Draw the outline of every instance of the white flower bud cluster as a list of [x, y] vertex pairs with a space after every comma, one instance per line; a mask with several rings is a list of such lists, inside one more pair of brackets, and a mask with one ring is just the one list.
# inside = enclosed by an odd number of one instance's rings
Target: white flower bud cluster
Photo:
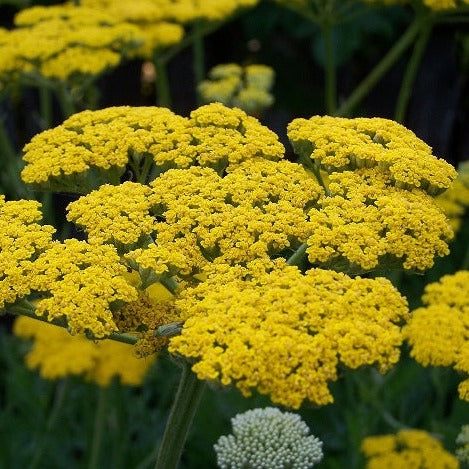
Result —
[[321, 441], [313, 435], [309, 435], [309, 428], [301, 419], [299, 415], [288, 412], [282, 412], [276, 408], [269, 407], [264, 409], [254, 409], [235, 416], [232, 420], [233, 434], [226, 436], [221, 436], [214, 446], [217, 456], [217, 464], [222, 469], [280, 469], [284, 468], [301, 469], [311, 468], [322, 459], [323, 455]]
[[469, 425], [463, 425], [458, 435], [456, 440], [456, 444], [461, 446], [456, 449], [456, 455], [459, 460], [463, 463], [469, 464]]

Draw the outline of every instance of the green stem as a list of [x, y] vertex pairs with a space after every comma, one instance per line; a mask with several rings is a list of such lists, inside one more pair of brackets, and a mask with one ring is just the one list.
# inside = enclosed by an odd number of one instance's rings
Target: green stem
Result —
[[302, 243], [296, 250], [287, 260], [287, 264], [290, 265], [298, 265], [302, 260], [306, 254], [307, 247], [308, 247], [306, 243]]
[[137, 337], [131, 334], [125, 333], [112, 333], [106, 338], [108, 339], [132, 345], [134, 345], [137, 343], [138, 339]]
[[179, 287], [179, 286], [178, 282], [172, 277], [161, 276], [159, 280], [160, 283], [168, 290], [174, 295]]
[[316, 164], [312, 164], [314, 165], [309, 165], [310, 168], [314, 174], [318, 182], [322, 187], [324, 189], [326, 196], [330, 197], [331, 193], [329, 189], [326, 185], [322, 177], [320, 167]]
[[99, 390], [97, 407], [95, 417], [91, 450], [91, 454], [88, 465], [88, 469], [98, 469], [100, 467], [100, 457], [101, 449], [105, 427], [106, 417], [106, 411], [108, 396], [108, 388], [99, 386]]
[[157, 102], [158, 106], [170, 108], [171, 106], [171, 101], [169, 84], [167, 72], [167, 61], [162, 59], [158, 57], [155, 57], [153, 62], [155, 67], [156, 73], [156, 84]]
[[202, 103], [201, 98], [198, 92], [198, 86], [203, 80], [205, 76], [204, 53], [204, 46], [203, 33], [204, 29], [200, 20], [195, 22], [194, 27], [193, 57], [193, 69], [196, 94], [197, 106], [200, 106]]
[[325, 98], [326, 110], [329, 115], [333, 115], [336, 109], [336, 104], [337, 100], [336, 95], [336, 72], [332, 31], [332, 26], [329, 21], [325, 21], [322, 25], [321, 29], [324, 43], [325, 63]]
[[184, 362], [180, 381], [176, 396], [167, 422], [165, 431], [159, 450], [155, 468], [158, 469], [176, 469], [194, 416], [201, 398], [205, 385], [203, 381], [198, 380], [196, 376], [192, 371], [189, 363]]
[[339, 108], [334, 115], [339, 116], [344, 116], [349, 114], [353, 109], [373, 88], [382, 77], [396, 62], [415, 39], [420, 31], [422, 26], [422, 17], [416, 17], [405, 32], [388, 52], [361, 83], [359, 84], [347, 99]]
[[[26, 300], [21, 300], [19, 303], [11, 306], [6, 309], [6, 312], [16, 315], [25, 316], [60, 327], [67, 328], [67, 325], [65, 321], [59, 319], [51, 321], [47, 320], [47, 316], [39, 316], [35, 314], [35, 307], [30, 303]], [[138, 341], [138, 337], [131, 334], [125, 333], [112, 333], [106, 338], [108, 339], [133, 345]]]
[[400, 123], [404, 122], [408, 106], [410, 96], [423, 55], [434, 23], [430, 19], [424, 21], [420, 34], [414, 45], [413, 51], [406, 69], [401, 86], [397, 101], [394, 120]]
[[41, 125], [40, 125], [42, 130], [49, 129], [52, 125], [52, 96], [50, 88], [43, 85], [39, 86], [39, 105], [40, 109]]
[[48, 419], [46, 425], [45, 430], [42, 434], [41, 440], [33, 456], [29, 469], [33, 469], [37, 467], [42, 458], [47, 441], [47, 439], [54, 429], [62, 410], [68, 385], [67, 379], [60, 381], [57, 385], [53, 405]]
[[63, 113], [64, 117], [67, 118], [74, 114], [76, 111], [76, 107], [70, 92], [64, 84], [59, 84], [55, 89], [56, 94]]

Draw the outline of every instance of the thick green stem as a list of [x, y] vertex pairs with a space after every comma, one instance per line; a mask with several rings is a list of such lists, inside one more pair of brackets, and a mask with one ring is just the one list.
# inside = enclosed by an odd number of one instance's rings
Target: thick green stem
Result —
[[336, 109], [336, 104], [337, 100], [336, 93], [337, 95], [336, 86], [336, 72], [334, 46], [332, 32], [332, 27], [331, 22], [327, 21], [322, 24], [322, 34], [324, 43], [325, 65], [325, 98], [326, 110], [329, 115], [333, 115]]
[[290, 265], [298, 265], [302, 260], [306, 254], [307, 247], [308, 247], [306, 243], [302, 243], [296, 250], [287, 260], [287, 264]]
[[176, 469], [182, 453], [185, 442], [204, 389], [205, 383], [199, 380], [192, 371], [190, 364], [184, 362], [180, 381], [176, 396], [167, 422], [165, 431], [159, 450], [155, 468], [158, 469]]
[[92, 440], [90, 457], [88, 465], [88, 469], [97, 469], [101, 467], [100, 462], [100, 457], [101, 449], [105, 427], [107, 402], [108, 398], [108, 387], [100, 387], [99, 390], [97, 407], [95, 417]]
[[49, 129], [52, 125], [52, 94], [50, 89], [42, 84], [39, 88], [39, 102], [41, 123], [40, 124], [42, 130]]
[[167, 71], [167, 61], [157, 57], [155, 57], [154, 62], [156, 73], [156, 82], [157, 104], [160, 106], [170, 108], [171, 106], [171, 100], [169, 83]]
[[193, 67], [194, 79], [196, 90], [197, 107], [198, 105], [199, 107], [202, 103], [200, 96], [198, 92], [198, 85], [202, 82], [205, 77], [204, 48], [203, 32], [204, 30], [203, 26], [199, 20], [194, 25], [194, 31], [193, 54]]
[[339, 108], [334, 115], [339, 116], [346, 116], [352, 111], [355, 106], [359, 104], [364, 97], [366, 97], [373, 88], [378, 82], [397, 61], [416, 38], [422, 27], [422, 18], [416, 17], [405, 32], [388, 52], [361, 83], [359, 84], [347, 99]]
[[57, 385], [53, 405], [43, 433], [42, 434], [40, 441], [34, 454], [29, 469], [33, 469], [37, 467], [42, 458], [47, 442], [48, 437], [50, 436], [56, 425], [64, 404], [67, 388], [68, 381], [66, 379], [61, 381]]
[[405, 118], [412, 88], [415, 81], [418, 70], [423, 57], [426, 46], [432, 30], [433, 22], [429, 19], [423, 23], [421, 32], [414, 46], [413, 51], [407, 66], [403, 79], [397, 101], [395, 113], [395, 121], [402, 123]]

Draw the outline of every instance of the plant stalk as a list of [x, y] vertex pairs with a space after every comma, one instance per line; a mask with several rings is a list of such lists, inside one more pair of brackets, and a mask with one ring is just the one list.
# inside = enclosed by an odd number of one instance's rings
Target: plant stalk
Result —
[[182, 453], [185, 442], [204, 389], [205, 385], [204, 381], [200, 381], [192, 371], [190, 363], [183, 363], [181, 377], [175, 399], [168, 419], [163, 437], [158, 454], [155, 469], [176, 469]]
[[171, 100], [169, 83], [167, 71], [167, 61], [162, 59], [158, 57], [155, 57], [153, 62], [155, 67], [156, 75], [156, 91], [157, 95], [156, 97], [158, 106], [170, 108], [171, 106]]
[[88, 465], [88, 469], [99, 469], [100, 465], [100, 457], [101, 449], [105, 427], [107, 402], [108, 398], [108, 387], [99, 386], [98, 401], [95, 417], [91, 449], [91, 453]]
[[55, 88], [56, 95], [63, 113], [64, 117], [67, 118], [74, 114], [76, 111], [76, 107], [70, 92], [65, 85], [61, 84]]
[[397, 61], [413, 42], [421, 30], [422, 26], [422, 17], [416, 17], [405, 32], [388, 52], [357, 87], [335, 113], [336, 116], [344, 116], [349, 115], [352, 110], [366, 97], [378, 82]]
[[[39, 316], [35, 314], [35, 307], [30, 303], [26, 300], [21, 300], [19, 303], [9, 307], [6, 310], [7, 313], [15, 314], [16, 315], [25, 316], [51, 324], [60, 327], [67, 328], [67, 325], [65, 321], [57, 320], [49, 321], [46, 316]], [[125, 333], [112, 333], [105, 339], [108, 339], [133, 345], [135, 345], [139, 338], [131, 334]]]
[[29, 469], [33, 469], [37, 467], [41, 460], [47, 443], [47, 439], [54, 429], [60, 416], [64, 404], [67, 391], [68, 380], [64, 379], [57, 384], [53, 405], [43, 433], [39, 444], [33, 456]]
[[336, 109], [337, 97], [336, 72], [334, 48], [332, 30], [332, 26], [330, 22], [326, 21], [321, 28], [324, 43], [325, 63], [325, 99], [326, 111], [329, 115], [333, 115]]
[[413, 51], [406, 69], [398, 96], [395, 113], [395, 121], [402, 123], [405, 118], [411, 93], [417, 74], [421, 62], [433, 27], [433, 22], [429, 19], [424, 22], [419, 36], [414, 45]]
[[202, 103], [200, 95], [198, 91], [198, 86], [203, 80], [205, 76], [204, 51], [204, 43], [203, 36], [204, 29], [202, 24], [200, 20], [195, 22], [194, 27], [193, 57], [193, 68], [194, 78], [196, 93], [196, 100], [197, 106], [200, 106]]
[[40, 116], [41, 120], [40, 124], [41, 130], [49, 129], [52, 125], [52, 94], [50, 88], [43, 85], [40, 85], [38, 91], [39, 89], [39, 98]]

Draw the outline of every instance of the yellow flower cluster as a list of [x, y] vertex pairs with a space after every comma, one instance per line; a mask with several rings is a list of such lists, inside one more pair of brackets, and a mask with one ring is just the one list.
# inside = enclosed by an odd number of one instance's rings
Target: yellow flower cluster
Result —
[[29, 265], [31, 290], [42, 292], [47, 295], [37, 302], [36, 315], [45, 316], [48, 321], [66, 319], [68, 328], [72, 334], [88, 333], [97, 338], [102, 338], [117, 330], [112, 311], [113, 307], [137, 300], [137, 290], [127, 282], [124, 276], [127, 271], [114, 247], [109, 245], [93, 245], [70, 238], [63, 243], [56, 242]]
[[50, 324], [25, 317], [20, 317], [15, 321], [14, 330], [15, 335], [27, 339], [33, 339], [32, 349], [26, 354], [26, 365], [33, 370], [38, 369], [41, 376], [47, 379], [57, 379], [72, 375], [82, 376], [86, 379], [104, 387], [108, 386], [114, 377], [118, 377], [123, 385], [138, 386], [142, 384], [146, 373], [155, 360], [155, 356], [150, 356], [140, 359], [135, 356], [135, 352], [132, 346], [109, 340], [93, 342], [81, 335], [71, 336], [65, 329]]
[[138, 242], [141, 238], [152, 233], [156, 228], [156, 220], [150, 214], [150, 205], [149, 196], [152, 190], [147, 186], [127, 181], [119, 186], [103, 185], [97, 190], [69, 204], [67, 208], [68, 212], [67, 219], [86, 230], [89, 242], [93, 244], [111, 243], [127, 245]]
[[140, 278], [136, 271], [126, 276], [127, 280], [135, 287], [139, 289], [137, 301], [125, 304], [120, 310], [114, 312], [114, 319], [118, 327], [120, 332], [129, 332], [139, 339], [135, 345], [135, 353], [139, 356], [144, 357], [158, 352], [166, 346], [168, 342], [168, 338], [163, 336], [158, 336], [156, 332], [160, 326], [164, 326], [173, 323], [177, 323], [180, 321], [179, 316], [174, 306], [173, 296], [164, 286], [157, 282], [143, 290]]
[[[465, 374], [469, 373], [469, 324], [468, 320], [469, 312], [469, 271], [460, 271], [455, 274], [442, 277], [439, 282], [427, 285], [422, 300], [426, 306], [413, 310], [410, 320], [403, 330], [404, 335], [407, 341], [412, 347], [411, 356], [424, 366], [451, 366]], [[459, 386], [460, 397], [465, 400], [469, 400], [469, 379], [465, 379]]]
[[390, 175], [382, 172], [376, 168], [340, 172], [329, 174], [328, 183], [329, 197], [322, 198], [319, 202], [319, 207], [310, 210], [309, 215], [311, 235], [307, 241], [309, 258], [312, 263], [327, 266], [343, 265], [343, 270], [357, 271], [388, 267], [397, 267], [406, 269], [425, 270], [433, 265], [435, 255], [442, 256], [449, 254], [447, 243], [454, 235], [444, 215], [429, 195], [419, 189], [407, 190], [398, 188], [394, 186]]
[[459, 469], [460, 465], [458, 461], [453, 455], [446, 451], [440, 441], [436, 439], [426, 432], [421, 430], [411, 429], [399, 431], [396, 435], [390, 435], [374, 436], [365, 438], [362, 443], [362, 451], [368, 459], [366, 469], [417, 469]]
[[31, 289], [31, 274], [29, 268], [30, 262], [45, 250], [52, 245], [52, 236], [55, 230], [52, 226], [42, 226], [37, 223], [43, 218], [40, 209], [41, 204], [35, 201], [24, 200], [5, 202], [4, 196], [0, 194], [0, 309], [29, 294]]
[[284, 148], [274, 133], [239, 109], [231, 109], [219, 104], [209, 104], [192, 112], [190, 118], [181, 117], [164, 108], [150, 107], [117, 107], [94, 111], [85, 111], [72, 116], [59, 126], [36, 135], [24, 148], [26, 165], [22, 172], [22, 177], [25, 182], [44, 188], [74, 192], [88, 192], [106, 182], [117, 184], [128, 165], [137, 179], [142, 180], [155, 177], [157, 173], [172, 168], [186, 168], [192, 165], [211, 166], [222, 172], [226, 166], [256, 157], [278, 160], [283, 157]]
[[141, 23], [147, 22], [166, 21], [172, 21], [184, 24], [191, 23], [198, 20], [209, 21], [222, 21], [231, 16], [239, 10], [253, 7], [257, 4], [259, 0], [153, 0], [134, 0], [123, 8], [121, 0], [82, 0], [82, 5], [102, 9], [123, 20]]
[[284, 261], [256, 260], [245, 267], [220, 265], [208, 269], [208, 279], [195, 288], [184, 290], [175, 304], [185, 322], [181, 335], [170, 339], [169, 351], [196, 361], [192, 368], [200, 379], [217, 381], [224, 385], [235, 384], [246, 397], [254, 389], [263, 394], [268, 394], [275, 403], [297, 408], [306, 400], [321, 405], [331, 403], [333, 399], [327, 384], [337, 379], [340, 365], [355, 369], [364, 365], [377, 365], [382, 373], [397, 362], [402, 341], [399, 324], [407, 315], [407, 303], [387, 279], [350, 278], [344, 274], [314, 268], [303, 274], [295, 267], [286, 265]]
[[174, 22], [174, 18], [162, 11], [161, 7], [155, 1], [149, 0], [135, 0], [127, 4], [122, 9], [122, 2], [117, 0], [81, 0], [79, 8], [91, 9], [107, 15], [120, 23], [128, 23], [139, 29], [139, 36], [142, 40], [142, 44], [137, 48], [131, 51], [130, 55], [152, 59], [155, 52], [162, 49], [172, 46], [180, 42], [184, 35], [184, 30], [182, 26]]
[[435, 199], [436, 202], [449, 219], [452, 227], [456, 231], [460, 228], [464, 214], [469, 206], [469, 163], [462, 163], [458, 169], [458, 176], [449, 189]]
[[322, 189], [311, 175], [299, 165], [285, 161], [277, 162], [261, 159], [252, 159], [231, 170], [226, 177], [222, 179], [213, 169], [196, 167], [185, 170], [170, 170], [152, 182], [151, 208], [165, 221], [158, 224], [155, 242], [145, 249], [138, 249], [130, 253], [127, 257], [137, 262], [141, 268], [149, 268], [160, 274], [167, 272], [171, 275], [195, 275], [210, 263], [245, 264], [255, 258], [268, 258], [288, 248], [294, 248], [306, 239], [309, 232], [305, 213], [308, 206], [316, 201], [323, 193]]
[[272, 68], [264, 65], [249, 65], [245, 67], [232, 63], [230, 64], [220, 64], [211, 69], [208, 75], [209, 79], [202, 81], [198, 86], [198, 91], [204, 102], [214, 102], [218, 101], [228, 106], [233, 106], [241, 108], [249, 114], [255, 114], [272, 105], [275, 100], [270, 92], [273, 85], [274, 76], [274, 72]]
[[37, 73], [47, 78], [63, 80], [76, 79], [84, 76], [97, 75], [118, 64], [127, 51], [144, 42], [138, 28], [130, 24], [117, 21], [105, 13], [90, 9], [60, 5], [45, 7], [34, 7], [21, 11], [15, 18], [16, 28], [0, 35], [0, 80], [5, 82], [11, 79], [17, 79], [20, 73]]
[[326, 116], [314, 116], [309, 119], [295, 119], [288, 125], [288, 135], [295, 151], [306, 165], [316, 165], [329, 172], [341, 171], [351, 169], [377, 167], [382, 171], [390, 174], [395, 187], [407, 189], [421, 188], [431, 195], [435, 195], [447, 189], [457, 174], [454, 168], [446, 162], [433, 156], [430, 147], [403, 126], [393, 121], [381, 118], [359, 118], [351, 119]]

